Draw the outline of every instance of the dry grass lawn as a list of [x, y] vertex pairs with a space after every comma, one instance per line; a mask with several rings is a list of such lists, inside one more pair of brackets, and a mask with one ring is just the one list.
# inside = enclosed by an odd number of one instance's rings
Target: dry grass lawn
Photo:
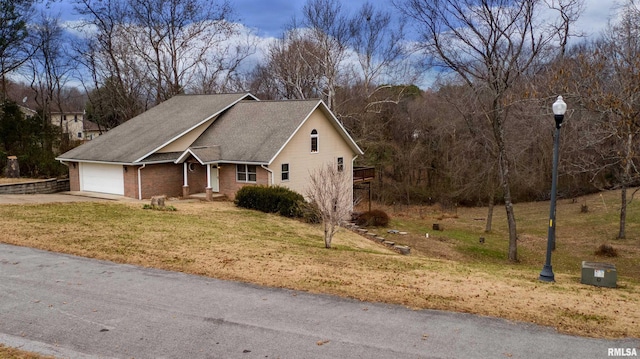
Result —
[[35, 353], [25, 351], [9, 347], [3, 346], [5, 345], [0, 344], [0, 358], [5, 359], [55, 359], [50, 356], [45, 356]]
[[[412, 245], [412, 256], [402, 256], [347, 230], [342, 230], [335, 236], [333, 249], [324, 249], [321, 228], [267, 214], [239, 209], [230, 203], [171, 202], [178, 210], [174, 212], [143, 210], [140, 205], [117, 203], [90, 203], [0, 206], [2, 242], [96, 258], [266, 285], [349, 297], [362, 300], [399, 304], [414, 308], [429, 308], [487, 315], [551, 326], [562, 332], [594, 337], [640, 337], [640, 205], [634, 201], [629, 209], [628, 240], [608, 240], [615, 237], [617, 192], [585, 198], [577, 204], [561, 201], [558, 207], [558, 246], [553, 259], [556, 283], [540, 283], [537, 278], [544, 261], [548, 202], [516, 205], [516, 213], [519, 227], [521, 263], [513, 264], [506, 261], [507, 239], [502, 208], [497, 207], [493, 233], [483, 234], [485, 209], [458, 208], [454, 213], [433, 207], [386, 208], [392, 219], [392, 227], [410, 234], [387, 236], [391, 239]], [[612, 289], [580, 285], [580, 260], [603, 260], [592, 255], [597, 246], [605, 242], [613, 244], [619, 251], [620, 257], [605, 260], [615, 263], [618, 269], [618, 288]], [[584, 200], [591, 210], [586, 214], [580, 214], [579, 209]], [[445, 230], [435, 233], [431, 228], [433, 223], [440, 223]], [[484, 245], [478, 242], [479, 235], [486, 238]]]
[[23, 178], [8, 178], [0, 177], [0, 185], [5, 184], [9, 184], [22, 183], [27, 182], [36, 181], [35, 179]]

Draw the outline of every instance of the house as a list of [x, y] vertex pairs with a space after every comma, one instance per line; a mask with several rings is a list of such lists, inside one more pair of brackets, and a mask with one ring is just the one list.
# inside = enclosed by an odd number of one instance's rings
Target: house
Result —
[[101, 129], [99, 125], [89, 120], [83, 118], [83, 137], [84, 141], [86, 141], [91, 140], [99, 136], [104, 133], [105, 129]]
[[98, 125], [84, 118], [85, 116], [84, 111], [69, 111], [65, 112], [51, 112], [51, 122], [52, 124], [61, 128], [62, 132], [68, 134], [70, 140], [74, 140], [83, 141], [90, 140], [102, 134], [98, 126]]
[[237, 190], [246, 185], [283, 185], [304, 195], [311, 171], [332, 162], [351, 176], [355, 157], [364, 154], [322, 100], [261, 101], [249, 93], [243, 94], [191, 95], [178, 95], [133, 118], [91, 141], [61, 155], [57, 159], [69, 167], [70, 185], [72, 191], [85, 191], [106, 193], [141, 199], [159, 195], [174, 197], [185, 197], [195, 193], [206, 193], [208, 200], [217, 194], [233, 199]]

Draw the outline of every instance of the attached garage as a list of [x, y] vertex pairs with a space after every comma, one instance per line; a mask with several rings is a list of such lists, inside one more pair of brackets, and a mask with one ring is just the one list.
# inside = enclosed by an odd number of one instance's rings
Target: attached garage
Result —
[[119, 195], [124, 195], [124, 183], [123, 166], [119, 165], [92, 163], [80, 163], [80, 169], [79, 173], [80, 179], [80, 190], [83, 191], [96, 192]]

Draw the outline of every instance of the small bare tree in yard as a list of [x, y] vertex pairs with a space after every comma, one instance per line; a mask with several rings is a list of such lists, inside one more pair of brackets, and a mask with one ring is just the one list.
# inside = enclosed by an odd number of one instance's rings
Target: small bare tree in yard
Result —
[[331, 248], [331, 242], [334, 234], [336, 233], [341, 222], [348, 218], [352, 209], [352, 186], [351, 179], [347, 172], [332, 163], [317, 169], [311, 173], [308, 188], [307, 186], [306, 196], [309, 201], [317, 205], [324, 229], [324, 239], [326, 248]]

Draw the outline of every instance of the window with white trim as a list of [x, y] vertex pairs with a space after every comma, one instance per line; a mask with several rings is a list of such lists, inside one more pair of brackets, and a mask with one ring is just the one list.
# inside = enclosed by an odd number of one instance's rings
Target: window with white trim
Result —
[[343, 172], [344, 170], [344, 161], [343, 157], [338, 157], [337, 160], [337, 168], [338, 172]]
[[314, 128], [311, 132], [311, 152], [313, 153], [317, 153], [318, 151], [318, 139], [319, 141], [318, 131], [315, 129]]
[[289, 181], [289, 164], [282, 164], [281, 167], [281, 180], [284, 181]]
[[257, 166], [255, 165], [237, 164], [236, 167], [237, 177], [236, 177], [238, 182], [257, 182]]

